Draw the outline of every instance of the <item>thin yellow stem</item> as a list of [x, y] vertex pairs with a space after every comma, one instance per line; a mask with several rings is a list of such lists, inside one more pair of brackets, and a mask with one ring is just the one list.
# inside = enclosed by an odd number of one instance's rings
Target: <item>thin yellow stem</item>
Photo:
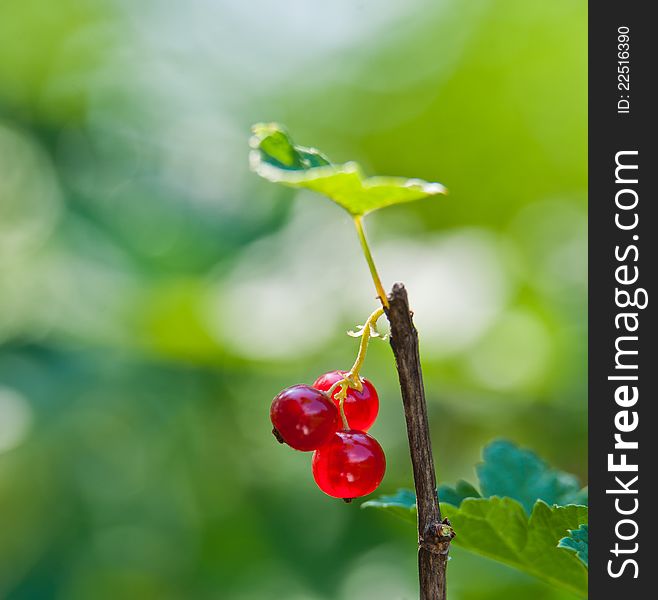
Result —
[[375, 287], [380, 300], [384, 308], [388, 308], [389, 306], [388, 300], [380, 279], [370, 250], [365, 233], [362, 216], [354, 216], [354, 222], [364, 255], [368, 264]]

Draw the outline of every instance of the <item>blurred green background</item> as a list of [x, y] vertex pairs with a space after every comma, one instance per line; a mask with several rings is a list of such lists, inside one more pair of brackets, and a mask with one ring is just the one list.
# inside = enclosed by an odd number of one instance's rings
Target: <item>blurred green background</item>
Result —
[[[270, 434], [269, 401], [281, 388], [352, 364], [358, 342], [344, 335], [376, 307], [372, 285], [348, 216], [323, 198], [293, 193], [260, 180], [247, 169], [248, 128], [253, 121], [281, 120], [299, 143], [318, 146], [336, 161], [359, 160], [368, 173], [421, 177], [448, 185], [450, 196], [386, 209], [366, 221], [384, 285], [406, 281], [420, 332], [435, 455], [441, 482], [471, 479], [483, 443], [502, 436], [534, 449], [561, 469], [586, 476], [586, 2], [523, 3], [506, 0], [337, 0], [331, 3], [251, 1], [3, 0], [0, 9], [0, 597], [17, 600], [194, 599], [386, 600], [416, 598], [415, 532], [402, 521], [327, 498], [313, 484], [309, 456], [279, 446]], [[390, 347], [374, 339], [363, 373], [378, 386], [383, 407], [372, 431], [386, 450], [389, 467], [380, 492], [412, 485], [401, 404]], [[571, 598], [502, 566], [455, 550], [449, 572], [450, 600]]]

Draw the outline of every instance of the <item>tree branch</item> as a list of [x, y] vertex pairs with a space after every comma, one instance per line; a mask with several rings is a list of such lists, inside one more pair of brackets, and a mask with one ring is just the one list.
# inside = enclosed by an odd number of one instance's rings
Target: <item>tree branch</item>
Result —
[[390, 305], [386, 311], [390, 325], [391, 345], [395, 357], [403, 401], [417, 500], [418, 530], [418, 557], [421, 600], [446, 600], [446, 572], [450, 542], [454, 535], [449, 522], [441, 517], [436, 488], [436, 481], [419, 352], [418, 333], [414, 326], [405, 287], [400, 283], [395, 283], [388, 298]]

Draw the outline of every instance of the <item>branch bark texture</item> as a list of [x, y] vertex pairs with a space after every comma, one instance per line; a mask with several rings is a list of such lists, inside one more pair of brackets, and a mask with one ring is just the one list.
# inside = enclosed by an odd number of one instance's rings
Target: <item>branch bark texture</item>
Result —
[[390, 305], [386, 312], [390, 325], [390, 342], [395, 357], [404, 408], [416, 493], [418, 522], [418, 561], [421, 600], [446, 600], [446, 574], [449, 546], [454, 534], [448, 520], [442, 520], [436, 489], [436, 481], [419, 352], [418, 334], [413, 322], [406, 290], [403, 284], [396, 283], [388, 297]]

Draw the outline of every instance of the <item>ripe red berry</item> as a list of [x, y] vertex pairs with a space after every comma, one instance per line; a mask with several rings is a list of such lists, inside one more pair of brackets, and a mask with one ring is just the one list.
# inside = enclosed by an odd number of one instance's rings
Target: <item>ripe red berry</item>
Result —
[[369, 494], [377, 488], [385, 473], [386, 462], [384, 453], [378, 442], [372, 437], [364, 432], [356, 430], [337, 431], [327, 444], [317, 449], [314, 453], [312, 463], [312, 470], [316, 482], [322, 491], [330, 496], [348, 500]]
[[326, 395], [320, 391], [309, 386], [300, 384], [289, 387], [278, 394], [273, 400], [270, 411], [271, 420], [274, 427], [273, 432], [278, 439], [298, 450], [305, 451], [313, 450], [326, 443], [341, 426], [341, 419], [338, 409]]
[[[371, 427], [377, 416], [379, 408], [379, 402], [378, 395], [372, 383], [364, 378], [360, 378], [363, 385], [362, 392], [352, 388], [347, 388], [347, 395], [344, 402], [344, 409], [346, 418], [351, 429], [366, 431]], [[334, 383], [344, 378], [347, 373], [344, 371], [332, 371], [320, 376], [313, 385], [314, 388], [324, 391], [328, 391]], [[336, 399], [336, 395], [340, 390], [339, 386], [333, 394], [333, 400], [338, 408], [340, 402]]]

